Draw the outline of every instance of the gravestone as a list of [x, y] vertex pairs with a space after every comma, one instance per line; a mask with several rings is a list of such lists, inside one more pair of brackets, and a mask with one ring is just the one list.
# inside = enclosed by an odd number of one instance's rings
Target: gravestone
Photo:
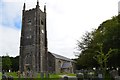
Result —
[[43, 80], [44, 76], [44, 72], [41, 72], [40, 74], [40, 78], [42, 78]]
[[49, 78], [49, 73], [47, 71], [45, 74], [46, 79], [47, 78]]

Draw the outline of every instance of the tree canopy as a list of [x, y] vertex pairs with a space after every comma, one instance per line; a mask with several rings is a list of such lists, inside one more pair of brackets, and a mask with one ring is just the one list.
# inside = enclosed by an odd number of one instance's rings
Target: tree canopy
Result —
[[2, 56], [2, 70], [9, 71], [7, 70], [18, 71], [19, 69], [19, 56], [13, 57], [9, 57], [8, 55], [6, 56]]
[[77, 63], [80, 67], [84, 66], [84, 68], [91, 67], [98, 67], [100, 66], [97, 62], [93, 57], [97, 54], [99, 54], [95, 52], [98, 51], [100, 51], [99, 48], [98, 44], [103, 44], [102, 47], [103, 47], [102, 50], [105, 54], [106, 53], [111, 49], [115, 49], [118, 51], [112, 52], [112, 54], [108, 59], [107, 65], [110, 67], [114, 67], [112, 66], [116, 67], [120, 66], [120, 62], [119, 64], [120, 60], [120, 28], [119, 17], [117, 16], [113, 17], [111, 17], [113, 18], [105, 21], [101, 24], [100, 25], [98, 28], [99, 29], [96, 29], [90, 32], [87, 32], [83, 35], [82, 40], [78, 40], [77, 47], [80, 52], [79, 57], [77, 60]]
[[9, 56], [7, 55], [8, 56], [3, 56], [2, 59], [2, 69], [7, 71], [11, 69], [12, 62], [11, 61]]

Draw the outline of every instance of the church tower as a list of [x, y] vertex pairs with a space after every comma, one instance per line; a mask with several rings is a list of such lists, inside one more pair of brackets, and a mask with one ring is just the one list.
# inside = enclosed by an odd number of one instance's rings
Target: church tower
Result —
[[25, 10], [26, 4], [25, 6], [25, 2], [24, 4], [22, 14], [22, 27], [21, 32], [20, 49], [20, 53], [19, 64], [19, 68], [21, 72], [25, 71], [29, 71], [27, 70], [34, 72], [46, 72], [47, 70], [47, 59], [48, 61], [47, 54], [48, 54], [47, 47], [47, 38], [46, 21], [46, 4], [44, 7], [44, 11], [41, 10], [39, 5], [39, 1], [37, 1], [37, 4], [35, 8], [29, 10]]
[[118, 21], [120, 24], [120, 0], [118, 3]]
[[120, 0], [118, 3], [118, 14], [120, 14]]

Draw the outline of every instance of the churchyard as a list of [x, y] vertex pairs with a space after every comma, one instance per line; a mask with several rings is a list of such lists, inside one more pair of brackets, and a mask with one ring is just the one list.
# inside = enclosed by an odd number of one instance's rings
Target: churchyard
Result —
[[[64, 76], [75, 77], [77, 75], [75, 74], [69, 74], [71, 73], [67, 74], [64, 73], [54, 74], [53, 73], [49, 74], [49, 76], [47, 78], [45, 73], [43, 78], [41, 78], [41, 74], [39, 73], [37, 73], [35, 78], [33, 79], [36, 80], [42, 80], [40, 79], [45, 80], [49, 80], [47, 79], [52, 80], [58, 80], [64, 78]], [[28, 80], [32, 78], [29, 76], [26, 77], [21, 74], [19, 78], [18, 72], [6, 72], [5, 75], [8, 79], [9, 77], [13, 78], [15, 80], [19, 79], [22, 80], [27, 79]], [[2, 76], [2, 75], [1, 74], [1, 76]]]
[[[72, 60], [64, 57], [65, 56], [58, 55], [48, 51], [47, 40], [47, 30], [41, 29], [43, 28], [44, 25], [45, 29], [46, 29], [46, 6], [44, 6], [44, 12], [41, 12], [39, 8], [39, 2], [37, 2], [36, 8], [31, 9], [29, 10], [25, 10], [25, 5], [24, 3], [23, 10], [23, 15], [24, 17], [22, 21], [22, 25], [21, 40], [20, 51], [20, 56], [15, 57], [15, 58], [7, 56], [3, 56], [2, 62], [0, 62], [0, 69], [2, 66], [2, 70], [0, 70], [0, 80], [8, 80], [19, 80], [17, 79], [24, 80], [32, 80], [30, 79], [39, 80], [120, 80], [120, 29], [120, 11], [118, 15], [119, 16], [113, 16], [112, 18], [105, 21], [100, 24], [97, 29], [94, 30], [90, 32], [87, 32], [83, 35], [82, 40], [76, 40], [78, 41], [77, 46], [79, 55], [78, 53], [78, 58]], [[35, 30], [36, 34], [32, 33], [30, 29]], [[43, 15], [38, 14], [37, 16], [36, 11], [38, 11], [37, 13], [42, 13]], [[69, 73], [59, 73], [63, 71], [67, 72]], [[37, 25], [36, 27], [32, 27], [33, 25]], [[25, 28], [29, 25], [30, 28]], [[36, 17], [34, 17], [34, 14], [36, 14]], [[48, 73], [42, 73], [44, 72], [50, 72]], [[38, 26], [40, 29], [37, 30]], [[37, 72], [42, 72], [40, 73], [35, 73]], [[40, 23], [39, 19], [40, 20], [42, 21]], [[74, 66], [74, 62], [75, 64], [75, 69]], [[36, 36], [34, 37], [30, 37], [32, 36]], [[36, 19], [33, 21], [31, 20]], [[16, 71], [21, 70], [18, 72]], [[27, 20], [29, 21], [24, 21]], [[92, 68], [95, 67], [94, 69]], [[10, 72], [8, 71], [11, 70]], [[73, 73], [75, 74], [70, 74]]]
[[[116, 80], [120, 80], [120, 76], [115, 73], [118, 71], [107, 70], [107, 75], [106, 73], [105, 77], [103, 77], [103, 73], [102, 75], [101, 71], [97, 70], [93, 70], [81, 69], [82, 70], [77, 70], [75, 74], [69, 73], [62, 73], [56, 74], [50, 73], [46, 78], [46, 74], [44, 74], [44, 78], [43, 76], [42, 78], [40, 73], [37, 73], [35, 78], [33, 79], [35, 80], [97, 80], [101, 78], [101, 79], [105, 78], [103, 79], [106, 80], [113, 80], [113, 76], [115, 79]], [[12, 78], [15, 80], [19, 79], [22, 80], [26, 79], [27, 77], [27, 80], [32, 79], [34, 78], [33, 77], [27, 76], [26, 77], [21, 74], [19, 76], [18, 72], [6, 72], [5, 74], [7, 78], [11, 77]], [[1, 77], [2, 75], [2, 73], [0, 73]]]

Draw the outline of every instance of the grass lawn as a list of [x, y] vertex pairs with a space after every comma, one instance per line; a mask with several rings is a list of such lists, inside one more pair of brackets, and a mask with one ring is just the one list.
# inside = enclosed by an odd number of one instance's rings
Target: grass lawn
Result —
[[[64, 73], [61, 73], [57, 74], [50, 74], [49, 76], [49, 80], [55, 80], [60, 80], [61, 76], [59, 75], [64, 75], [73, 76], [77, 76], [74, 74], [70, 74]], [[18, 80], [17, 72], [10, 72], [6, 73], [8, 76], [11, 76], [15, 79], [13, 80]], [[35, 77], [34, 80], [48, 80], [48, 79], [45, 78], [43, 79], [40, 78], [40, 73], [37, 73], [36, 79]], [[22, 76], [20, 80], [24, 80], [24, 78]], [[27, 78], [27, 80], [32, 80], [29, 78]], [[45, 77], [45, 76], [44, 75], [44, 77]]]
[[2, 73], [0, 71], [0, 80], [2, 79]]
[[[18, 78], [17, 72], [10, 72], [6, 73], [7, 75], [8, 76], [12, 76], [14, 78]], [[58, 75], [60, 74], [50, 74], [49, 77], [52, 78], [62, 78]], [[37, 77], [35, 78], [40, 78], [40, 73], [37, 73]], [[2, 74], [1, 75], [2, 77]], [[45, 76], [44, 75], [44, 77], [45, 77]]]
[[11, 76], [15, 78], [18, 78], [17, 72], [7, 72], [6, 74], [9, 76]]
[[50, 78], [62, 78], [58, 75], [60, 74], [50, 74]]
[[71, 74], [73, 73], [69, 74], [66, 75], [70, 76], [76, 76], [76, 74]]

